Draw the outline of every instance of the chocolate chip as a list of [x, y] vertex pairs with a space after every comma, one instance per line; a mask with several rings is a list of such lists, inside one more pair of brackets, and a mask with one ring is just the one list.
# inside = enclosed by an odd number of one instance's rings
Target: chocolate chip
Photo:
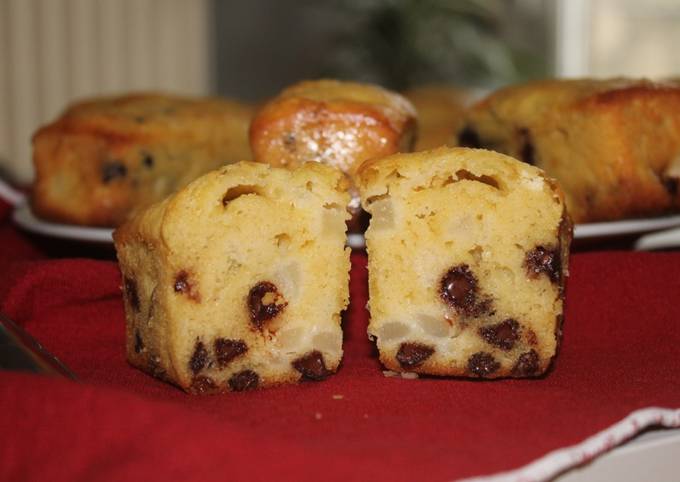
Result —
[[441, 289], [440, 294], [443, 300], [455, 307], [460, 309], [474, 304], [476, 299], [477, 281], [474, 275], [470, 270], [468, 265], [460, 265], [450, 269], [441, 280], [440, 285]]
[[520, 149], [520, 160], [530, 165], [535, 165], [536, 162], [534, 145], [533, 144], [529, 130], [525, 128], [519, 129], [519, 135], [521, 139], [522, 145]]
[[409, 342], [407, 343], [402, 343], [399, 348], [396, 357], [397, 360], [403, 368], [413, 368], [418, 366], [427, 359], [435, 352], [434, 348], [420, 343], [415, 343]]
[[277, 288], [273, 283], [267, 281], [263, 281], [252, 287], [248, 296], [248, 305], [250, 313], [250, 319], [257, 329], [262, 329], [265, 321], [269, 320], [277, 316], [287, 305], [285, 298], [280, 293]]
[[519, 337], [519, 323], [513, 319], [507, 319], [499, 323], [492, 325], [479, 328], [479, 333], [486, 342], [497, 347], [507, 351], [513, 348], [515, 343]]
[[481, 302], [477, 303], [477, 280], [467, 264], [452, 267], [442, 278], [440, 282], [440, 296], [442, 300], [457, 310], [468, 316], [477, 316], [489, 310], [490, 306], [489, 300], [485, 300]]
[[296, 141], [295, 134], [293, 133], [289, 133], [283, 136], [283, 143], [286, 149], [290, 151], [291, 152], [295, 152], [296, 150]]
[[671, 197], [676, 197], [678, 193], [678, 185], [680, 180], [675, 177], [662, 177], [662, 182], [665, 189]]
[[315, 350], [293, 361], [292, 364], [295, 369], [302, 374], [305, 379], [317, 381], [323, 380], [332, 373], [326, 368], [323, 356], [319, 351]]
[[458, 139], [458, 144], [462, 147], [477, 148], [481, 148], [482, 144], [478, 133], [471, 126], [467, 125], [459, 132]]
[[158, 378], [165, 378], [166, 373], [164, 368], [160, 364], [160, 358], [157, 356], [152, 354], [148, 356], [147, 364], [147, 368], [149, 373]]
[[146, 152], [143, 156], [142, 161], [143, 165], [147, 168], [152, 168], [154, 165], [154, 160], [153, 156], [147, 153]]
[[216, 359], [219, 366], [223, 367], [230, 363], [231, 361], [247, 352], [248, 348], [245, 342], [241, 340], [236, 340], [221, 338], [217, 338], [214, 342], [214, 350], [216, 355]]
[[124, 292], [130, 306], [135, 312], [140, 312], [140, 302], [139, 298], [136, 284], [135, 280], [131, 278], [125, 277], [124, 280]]
[[542, 246], [538, 246], [526, 254], [524, 263], [529, 277], [535, 279], [539, 277], [541, 273], [546, 274], [554, 284], [559, 282], [561, 274], [561, 266], [560, 253], [558, 249], [553, 247], [549, 248]]
[[188, 274], [186, 271], [182, 271], [176, 275], [174, 285], [174, 291], [177, 292], [185, 293], [189, 291], [190, 287], [188, 280]]
[[244, 370], [233, 375], [228, 381], [229, 386], [232, 391], [245, 391], [254, 389], [258, 387], [259, 383], [259, 375], [255, 372], [251, 370]]
[[215, 382], [209, 377], [205, 376], [195, 376], [192, 380], [190, 391], [195, 394], [204, 394], [211, 393], [217, 390], [217, 386]]
[[526, 335], [526, 339], [527, 343], [533, 346], [537, 345], [538, 341], [536, 333], [532, 330], [527, 330]]
[[186, 294], [189, 298], [195, 301], [200, 301], [200, 296], [195, 288], [194, 284], [191, 280], [188, 271], [182, 270], [176, 275], [174, 285], [174, 292], [179, 293]]
[[511, 371], [514, 376], [530, 376], [536, 373], [539, 367], [538, 366], [539, 357], [536, 351], [533, 349], [520, 355], [517, 362]]
[[102, 164], [101, 170], [101, 174], [102, 182], [106, 184], [118, 178], [124, 178], [127, 174], [127, 168], [122, 162], [113, 160], [115, 161], [107, 161]]
[[209, 361], [209, 355], [202, 341], [197, 341], [195, 345], [195, 349], [190, 361], [189, 366], [194, 375], [207, 366]]
[[484, 352], [478, 352], [471, 356], [468, 361], [468, 370], [470, 373], [480, 377], [484, 377], [492, 374], [500, 368], [500, 364], [491, 354]]
[[598, 203], [597, 198], [597, 194], [591, 190], [586, 188], [586, 191], [584, 195], [584, 202], [586, 206], [586, 213], [590, 213], [594, 211]]
[[135, 344], [134, 349], [135, 353], [141, 353], [144, 349], [144, 344], [141, 337], [139, 333], [139, 331], [135, 330]]

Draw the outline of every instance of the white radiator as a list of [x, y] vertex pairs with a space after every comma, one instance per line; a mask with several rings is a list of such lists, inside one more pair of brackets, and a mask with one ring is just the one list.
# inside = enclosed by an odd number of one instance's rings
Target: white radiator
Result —
[[38, 126], [54, 118], [74, 99], [95, 95], [121, 93], [133, 90], [160, 90], [191, 94], [206, 94], [212, 90], [213, 81], [211, 0], [0, 0], [0, 174], [21, 183], [29, 183], [32, 178], [30, 137]]

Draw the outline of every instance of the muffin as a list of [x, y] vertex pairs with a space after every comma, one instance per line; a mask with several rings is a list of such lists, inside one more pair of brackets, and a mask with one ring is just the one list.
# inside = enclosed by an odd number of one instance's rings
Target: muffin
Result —
[[423, 85], [404, 92], [404, 96], [413, 104], [417, 112], [418, 122], [418, 133], [414, 151], [428, 150], [442, 146], [457, 146], [457, 136], [463, 127], [465, 120], [465, 107], [467, 95], [464, 90], [444, 85]]
[[676, 82], [656, 83], [645, 80], [618, 79], [602, 80], [581, 79], [577, 80], [547, 80], [512, 86], [499, 90], [474, 106], [469, 112], [466, 125], [459, 134], [460, 145], [493, 149], [510, 155], [541, 168], [558, 180], [563, 190], [570, 213], [575, 222], [580, 223], [659, 215], [680, 208], [678, 185], [680, 173], [680, 88]]
[[239, 391], [307, 380], [322, 380], [337, 370], [342, 356], [342, 334], [339, 315], [348, 303], [349, 250], [344, 247], [348, 197], [343, 173], [321, 164], [307, 163], [292, 171], [254, 162], [239, 162], [204, 175], [165, 200], [142, 211], [115, 231], [114, 239], [123, 279], [127, 334], [127, 357], [131, 364], [156, 377], [167, 380], [192, 393]]
[[127, 218], [132, 210], [152, 204], [201, 175], [224, 164], [251, 159], [247, 130], [252, 113], [249, 107], [228, 100], [213, 98], [191, 98], [157, 94], [138, 94], [119, 97], [99, 98], [78, 103], [68, 109], [55, 121], [37, 131], [33, 139], [33, 154], [36, 176], [31, 199], [32, 209], [40, 218], [64, 223], [95, 226], [117, 226]]
[[546, 372], [557, 352], [563, 316], [563, 301], [571, 228], [560, 189], [541, 170], [495, 152], [461, 148], [441, 148], [436, 150], [396, 155], [365, 163], [357, 174], [363, 207], [373, 216], [366, 234], [368, 255], [370, 320], [368, 335], [376, 340], [381, 362], [388, 369], [400, 372], [487, 378], [537, 376]]

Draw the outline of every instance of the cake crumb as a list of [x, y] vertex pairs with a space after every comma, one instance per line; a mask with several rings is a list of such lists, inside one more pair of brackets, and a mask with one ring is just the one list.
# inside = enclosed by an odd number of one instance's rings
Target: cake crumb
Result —
[[391, 378], [414, 379], [420, 378], [419, 377], [418, 373], [412, 372], [397, 372], [390, 370], [383, 370], [383, 375], [386, 377]]
[[335, 394], [331, 397], [335, 400], [339, 400], [344, 399], [344, 395], [340, 394]]
[[316, 412], [314, 416], [315, 419], [317, 420], [321, 420], [322, 418], [322, 413], [318, 412]]

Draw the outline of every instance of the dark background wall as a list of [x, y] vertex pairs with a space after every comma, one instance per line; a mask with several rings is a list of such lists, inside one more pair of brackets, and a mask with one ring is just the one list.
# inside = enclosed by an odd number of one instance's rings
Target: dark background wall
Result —
[[226, 1], [215, 0], [214, 11], [216, 70], [216, 89], [219, 94], [255, 101], [274, 95], [284, 87], [301, 79], [324, 76], [374, 82], [395, 89], [402, 89], [419, 83], [434, 82], [477, 87], [488, 87], [533, 77], [545, 76], [549, 72], [552, 47], [550, 28], [550, 2], [531, 0], [337, 0], [314, 1], [270, 0]]
[[216, 60], [217, 64], [217, 89], [219, 93], [235, 96], [248, 100], [257, 100], [276, 93], [284, 87], [302, 78], [313, 78], [321, 75], [321, 66], [337, 32], [338, 16], [328, 9], [318, 8], [305, 1], [248, 0], [244, 1], [215, 1]]

